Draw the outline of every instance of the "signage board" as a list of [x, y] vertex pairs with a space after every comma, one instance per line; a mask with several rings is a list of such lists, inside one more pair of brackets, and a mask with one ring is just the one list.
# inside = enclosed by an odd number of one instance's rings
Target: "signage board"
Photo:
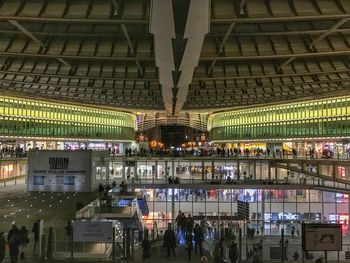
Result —
[[27, 186], [29, 191], [75, 191], [79, 192], [84, 191], [89, 191], [89, 180], [91, 174], [90, 165], [90, 159], [91, 151], [71, 151], [39, 150], [37, 151], [30, 151], [28, 158], [28, 182]]
[[102, 222], [80, 221], [76, 221], [74, 222], [73, 223], [73, 239], [74, 241], [83, 242], [112, 242], [113, 234], [113, 227], [112, 222]]
[[304, 251], [342, 251], [342, 224], [315, 224], [311, 223], [309, 224], [302, 224], [302, 247]]
[[249, 219], [249, 204], [248, 202], [244, 202], [239, 200], [237, 200], [237, 215], [243, 219], [248, 221]]

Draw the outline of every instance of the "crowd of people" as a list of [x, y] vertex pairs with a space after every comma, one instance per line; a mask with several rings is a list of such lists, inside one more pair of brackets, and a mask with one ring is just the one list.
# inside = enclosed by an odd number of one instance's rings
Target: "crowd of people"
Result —
[[[13, 224], [11, 229], [8, 232], [6, 238], [4, 232], [0, 230], [0, 263], [3, 262], [7, 250], [8, 250], [11, 262], [12, 263], [17, 263], [19, 258], [26, 258], [26, 248], [29, 242], [30, 242], [28, 230], [25, 225], [18, 229], [17, 224]], [[39, 221], [35, 221], [33, 225], [32, 231], [34, 236], [34, 254], [36, 254], [36, 250], [39, 237]]]
[[196, 255], [198, 252], [201, 257], [203, 256], [203, 250], [202, 246], [204, 238], [203, 229], [199, 224], [195, 224], [191, 214], [186, 215], [180, 211], [175, 220], [176, 228], [176, 232], [172, 229], [171, 224], [169, 224], [164, 236], [164, 246], [167, 250], [167, 258], [169, 258], [171, 254], [175, 257], [175, 247], [179, 244], [177, 243], [184, 245], [188, 256], [188, 261], [191, 261], [192, 255], [193, 250]]
[[9, 147], [5, 146], [0, 148], [0, 158], [7, 158], [5, 157], [13, 158], [17, 158], [26, 157], [27, 155], [27, 151], [23, 150], [25, 149], [21, 147]]

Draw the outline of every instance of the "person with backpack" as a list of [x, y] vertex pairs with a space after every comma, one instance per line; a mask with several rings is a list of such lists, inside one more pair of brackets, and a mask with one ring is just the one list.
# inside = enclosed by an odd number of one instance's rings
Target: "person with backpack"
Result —
[[22, 226], [20, 230], [20, 236], [21, 252], [20, 257], [23, 258], [24, 258], [25, 254], [25, 248], [29, 242], [28, 233], [28, 231], [26, 227], [24, 226]]
[[7, 239], [9, 246], [9, 252], [11, 259], [11, 263], [16, 263], [18, 262], [18, 258], [20, 242], [20, 231], [15, 224], [14, 224], [8, 234]]
[[0, 263], [2, 262], [5, 256], [6, 250], [6, 242], [7, 244], [5, 237], [4, 238], [4, 233], [2, 230], [0, 233]]

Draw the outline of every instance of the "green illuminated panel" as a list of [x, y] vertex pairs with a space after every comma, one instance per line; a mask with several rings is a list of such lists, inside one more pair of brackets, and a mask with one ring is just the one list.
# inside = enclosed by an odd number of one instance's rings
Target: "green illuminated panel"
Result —
[[252, 139], [267, 139], [284, 138], [328, 136], [350, 136], [350, 97], [339, 97], [332, 99], [328, 99], [278, 105], [256, 108], [249, 110], [240, 110], [217, 113], [210, 116], [208, 122], [208, 128], [210, 131], [212, 140], [228, 140], [235, 139], [239, 140]]
[[106, 139], [125, 140], [133, 140], [136, 127], [136, 119], [134, 115], [122, 112], [89, 107], [65, 104], [43, 101], [37, 101], [26, 99], [0, 96], [0, 135], [52, 136], [82, 138]]

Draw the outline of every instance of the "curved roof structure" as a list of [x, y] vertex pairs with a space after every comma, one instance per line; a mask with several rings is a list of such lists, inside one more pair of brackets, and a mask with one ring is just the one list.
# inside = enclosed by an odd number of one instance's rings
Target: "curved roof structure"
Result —
[[344, 0], [272, 0], [268, 1], [254, 0], [153, 0], [84, 0], [74, 1], [52, 0], [37, 1], [33, 0], [5, 0], [0, 2], [0, 90], [8, 93], [121, 108], [135, 112], [140, 111], [150, 114], [159, 113], [179, 116], [185, 112], [209, 112], [236, 107], [348, 94], [350, 89], [349, 61], [350, 49], [350, 1]]

